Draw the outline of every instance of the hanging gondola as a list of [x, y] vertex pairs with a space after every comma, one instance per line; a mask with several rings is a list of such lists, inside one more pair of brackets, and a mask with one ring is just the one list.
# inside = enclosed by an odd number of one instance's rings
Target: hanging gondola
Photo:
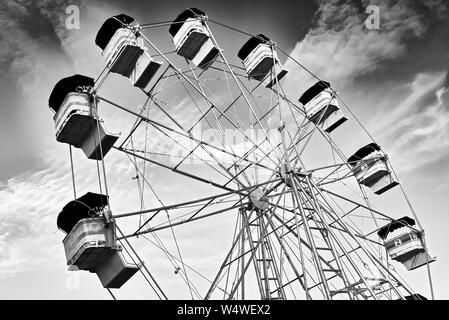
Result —
[[215, 60], [219, 54], [219, 49], [215, 46], [207, 29], [201, 20], [206, 18], [206, 14], [202, 11], [195, 8], [189, 8], [185, 10], [174, 19], [169, 29], [169, 33], [173, 38], [173, 42], [175, 46], [177, 54], [184, 57], [196, 66], [202, 69], [207, 69]]
[[242, 61], [249, 77], [259, 81], [262, 81], [267, 88], [271, 88], [287, 74], [287, 70], [284, 69], [279, 60], [276, 52], [270, 43], [271, 40], [263, 34], [259, 34], [259, 35], [251, 37], [240, 49], [237, 55]]
[[94, 43], [103, 50], [103, 54], [110, 72], [117, 73], [129, 78], [133, 85], [143, 89], [146, 87], [162, 64], [161, 62], [156, 61], [147, 53], [148, 49], [144, 46], [142, 37], [139, 36], [133, 28], [134, 18], [124, 14], [120, 14], [112, 17], [106, 20], [98, 32]]
[[390, 168], [386, 155], [377, 144], [372, 143], [360, 149], [352, 156], [348, 160], [353, 172], [359, 183], [372, 189], [375, 194], [379, 195], [391, 189], [399, 184], [393, 175]]
[[105, 156], [119, 137], [119, 135], [111, 134], [107, 133], [98, 117], [97, 112], [96, 100], [90, 92], [94, 86], [94, 79], [78, 74], [73, 76], [64, 78], [56, 84], [51, 93], [49, 100], [49, 105], [52, 110], [56, 112], [53, 118], [55, 123], [56, 131], [56, 138], [58, 142], [66, 143], [77, 148], [81, 148], [89, 159], [100, 160], [102, 155]]
[[70, 270], [85, 270], [97, 274], [102, 284], [106, 288], [119, 288], [124, 284], [139, 270], [138, 266], [132, 264], [128, 264], [124, 259], [121, 252], [121, 246], [117, 245], [114, 221], [108, 221], [104, 214], [104, 210], [108, 203], [108, 198], [104, 195], [89, 192], [83, 196], [68, 203], [59, 214], [57, 221], [58, 228], [68, 234], [63, 240], [67, 262]]
[[[385, 241], [385, 247], [390, 258], [402, 263], [408, 270], [413, 270], [435, 261], [436, 259], [429, 256], [425, 249], [422, 237], [422, 233], [410, 228], [415, 225], [415, 220], [409, 217], [403, 217], [399, 219], [394, 220], [380, 229], [377, 233], [380, 238]], [[393, 237], [389, 237], [389, 234], [397, 230], [402, 230], [402, 233]]]
[[337, 100], [332, 91], [329, 82], [319, 81], [304, 93], [299, 100], [304, 106], [306, 113], [308, 119], [316, 125], [321, 126], [324, 131], [330, 133], [342, 124], [348, 120], [341, 111]]

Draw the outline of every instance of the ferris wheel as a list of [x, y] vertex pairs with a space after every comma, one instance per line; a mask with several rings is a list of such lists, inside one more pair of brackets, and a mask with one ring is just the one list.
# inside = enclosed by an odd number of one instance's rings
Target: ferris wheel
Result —
[[[157, 249], [165, 260], [156, 260], [169, 267], [189, 299], [352, 299], [425, 299], [404, 280], [406, 272], [419, 272], [428, 279], [433, 299], [430, 263], [436, 260], [428, 254], [423, 228], [394, 171], [386, 153], [360, 123], [330, 83], [321, 79], [288, 54], [266, 35], [248, 33], [211, 19], [201, 10], [189, 7], [171, 21], [140, 24], [128, 15], [122, 14], [106, 19], [94, 40], [105, 60], [105, 69], [95, 79], [84, 75], [75, 75], [59, 80], [50, 96], [49, 107], [53, 109], [57, 141], [69, 144], [73, 178], [74, 200], [65, 205], [58, 216], [57, 227], [67, 234], [63, 241], [69, 269], [89, 271], [97, 275], [101, 283], [111, 294], [138, 278], [149, 286], [154, 298], [169, 299], [173, 294], [166, 291], [159, 275], [148, 266], [152, 258], [136, 249], [148, 246]], [[105, 164], [111, 155], [119, 156], [134, 173], [133, 179], [137, 185], [135, 211], [116, 212], [110, 204], [116, 190], [107, 183], [113, 180], [130, 179], [128, 175], [110, 177]], [[72, 147], [82, 150], [98, 173], [100, 192], [91, 192], [77, 198], [72, 152]], [[213, 259], [208, 259], [212, 252], [204, 252], [204, 259], [192, 260], [182, 244], [198, 237], [198, 226], [212, 224], [219, 219], [226, 221], [228, 228], [208, 229], [207, 240], [217, 246]], [[103, 89], [114, 77], [134, 90], [142, 104], [137, 108], [103, 95]], [[345, 145], [334, 136], [352, 122], [368, 140], [349, 156], [343, 152]], [[286, 63], [300, 68], [313, 82], [302, 93], [292, 90]], [[105, 128], [109, 123], [106, 112], [113, 109], [120, 117], [122, 135], [109, 133]], [[383, 203], [382, 198], [395, 191], [394, 205]], [[156, 170], [166, 175], [157, 180], [151, 175]], [[201, 272], [206, 263], [209, 274]]]

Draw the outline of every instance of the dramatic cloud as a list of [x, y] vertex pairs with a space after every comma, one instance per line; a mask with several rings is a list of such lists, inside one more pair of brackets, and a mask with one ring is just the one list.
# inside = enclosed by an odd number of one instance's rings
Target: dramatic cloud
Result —
[[2, 74], [0, 93], [2, 100], [0, 104], [0, 125], [8, 134], [0, 135], [0, 145], [3, 150], [15, 149], [15, 153], [5, 152], [0, 159], [0, 164], [3, 169], [0, 175], [0, 179], [8, 178], [36, 166], [39, 161], [37, 154], [50, 146], [49, 142], [53, 135], [52, 128], [51, 113], [47, 107], [48, 95], [59, 73], [73, 73], [71, 63], [62, 47], [60, 38], [68, 31], [61, 20], [66, 18], [65, 9], [68, 1], [10, 1], [0, 2], [0, 22], [2, 26], [0, 33], [0, 70]]
[[[13, 274], [44, 268], [52, 268], [60, 255], [57, 249], [60, 235], [55, 235], [56, 228], [55, 221], [56, 212], [60, 207], [63, 200], [70, 193], [70, 185], [66, 185], [69, 178], [67, 174], [48, 169], [32, 173], [28, 173], [10, 180], [0, 189], [0, 212], [2, 213], [0, 221], [0, 277], [7, 277]], [[61, 167], [68, 167], [62, 163], [60, 163]]]
[[[447, 111], [447, 103], [444, 99], [443, 95], [447, 73], [419, 71], [410, 81], [406, 79], [390, 83], [384, 73], [378, 78], [377, 83], [365, 85], [357, 83], [357, 79], [372, 74], [393, 63], [400, 64], [400, 58], [413, 53], [407, 52], [409, 43], [414, 39], [425, 37], [429, 22], [447, 17], [447, 4], [438, 0], [423, 1], [418, 3], [404, 0], [368, 1], [359, 2], [348, 0], [319, 1], [315, 25], [301, 41], [297, 43], [290, 55], [322, 79], [330, 81], [336, 89], [341, 89], [340, 94], [357, 116], [374, 135], [396, 161], [400, 170], [409, 170], [436, 160], [435, 153], [444, 156]], [[317, 81], [294, 62], [288, 59], [286, 66], [290, 71], [284, 83], [288, 92], [297, 96]], [[345, 124], [344, 133], [338, 133], [346, 137], [344, 145], [350, 144], [349, 152], [367, 142], [361, 129], [353, 126], [355, 121], [351, 118], [351, 123]], [[380, 30], [368, 30], [365, 26], [365, 21], [368, 16], [365, 12], [365, 8], [373, 3], [380, 8]], [[417, 161], [410, 162], [409, 159], [418, 157]], [[440, 98], [436, 99], [439, 91]], [[416, 147], [410, 149], [411, 144]]]
[[64, 9], [70, 4], [70, 1], [44, 1], [10, 0], [4, 1], [0, 4], [0, 20], [2, 24], [2, 28], [0, 32], [0, 36], [2, 44], [2, 50], [0, 53], [0, 62], [2, 69], [6, 69], [14, 75], [21, 85], [25, 85], [32, 81], [37, 77], [42, 74], [41, 66], [46, 60], [42, 58], [50, 54], [52, 59], [57, 58], [53, 63], [57, 63], [61, 58], [65, 63], [69, 62], [65, 57], [64, 51], [60, 42], [68, 36], [68, 31], [65, 27], [65, 20], [67, 16]]
[[[425, 1], [419, 4], [404, 0], [397, 0], [379, 1], [380, 16], [381, 20], [380, 30], [366, 30], [365, 21], [368, 16], [363, 9], [373, 2], [363, 1], [362, 7], [352, 0], [333, 0], [331, 1], [319, 1], [320, 6], [317, 12], [317, 19], [316, 26], [310, 30], [303, 40], [299, 42], [291, 53], [292, 57], [299, 61], [322, 79], [329, 80], [340, 88], [357, 77], [372, 72], [385, 60], [398, 58], [405, 53], [407, 40], [414, 37], [420, 37], [425, 33], [427, 24], [426, 19], [430, 13], [426, 14], [424, 9], [437, 11], [439, 13], [445, 11], [442, 1]], [[297, 84], [293, 90], [298, 90], [298, 84], [305, 89], [316, 79], [311, 78], [290, 60], [287, 64], [287, 68], [291, 70], [289, 82]]]
[[396, 110], [392, 111], [390, 121], [385, 121], [378, 131], [384, 141], [392, 141], [391, 149], [393, 152], [392, 156], [396, 158], [399, 166], [404, 171], [413, 169], [423, 165], [430, 165], [443, 157], [448, 157], [449, 137], [449, 99], [448, 88], [443, 85], [447, 76], [447, 72], [438, 73], [418, 74], [413, 82], [409, 84], [406, 88], [410, 93], [408, 98], [396, 107]]

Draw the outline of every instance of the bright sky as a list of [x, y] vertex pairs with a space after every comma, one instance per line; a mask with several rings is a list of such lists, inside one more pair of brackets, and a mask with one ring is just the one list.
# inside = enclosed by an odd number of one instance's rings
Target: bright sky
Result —
[[[109, 299], [108, 295], [94, 275], [85, 273], [67, 273], [62, 243], [63, 235], [56, 227], [56, 217], [60, 210], [72, 197], [70, 170], [67, 146], [55, 142], [53, 117], [47, 102], [52, 88], [59, 79], [77, 73], [96, 77], [104, 67], [104, 60], [94, 42], [97, 31], [105, 19], [121, 12], [135, 17], [141, 24], [171, 20], [185, 8], [194, 6], [203, 10], [211, 18], [254, 34], [263, 33], [276, 41], [279, 46], [323, 79], [330, 81], [363, 124], [388, 153], [392, 163], [425, 229], [430, 253], [439, 260], [431, 265], [437, 299], [449, 299], [449, 290], [447, 239], [449, 223], [444, 200], [449, 190], [449, 95], [448, 91], [449, 33], [449, 10], [445, 0], [427, 0], [412, 4], [407, 0], [319, 1], [168, 1], [156, 2], [131, 0], [123, 1], [7, 0], [0, 3], [0, 97], [0, 145], [2, 152], [0, 158], [0, 299]], [[218, 218], [178, 231], [185, 240], [182, 246], [189, 263], [197, 263], [206, 269], [217, 268], [223, 257], [217, 248], [223, 246], [213, 230], [230, 226], [224, 219]], [[108, 155], [112, 210], [119, 212], [136, 210], [138, 206], [138, 191], [131, 178], [135, 173], [124, 156]], [[159, 169], [153, 169], [151, 180], [157, 181], [165, 201], [171, 203], [207, 194], [207, 190], [191, 188], [185, 190], [185, 180], [168, 175]], [[178, 283], [171, 268], [150, 244], [141, 248], [142, 256], [164, 286], [175, 291]], [[135, 109], [143, 100], [125, 81], [116, 77], [106, 86], [104, 95]], [[96, 190], [95, 169], [80, 151], [76, 149], [75, 156], [79, 193]], [[347, 155], [367, 142], [365, 135], [349, 126], [336, 133], [335, 139]], [[297, 66], [290, 62], [286, 66], [290, 71], [284, 83], [287, 92], [298, 96], [309, 84]], [[365, 9], [370, 3], [380, 6], [381, 20], [380, 30], [366, 30], [363, 26]], [[125, 289], [117, 294], [119, 298], [155, 297], [140, 287], [141, 278], [136, 277]], [[66, 8], [70, 3], [80, 6], [80, 30], [68, 30], [65, 26]], [[406, 276], [424, 296], [429, 297], [425, 269]], [[234, 46], [234, 34], [219, 29], [216, 35], [225, 49]], [[109, 128], [120, 131], [120, 115], [111, 111]], [[390, 210], [397, 209], [395, 195], [390, 195], [381, 206]], [[165, 43], [169, 43], [169, 32], [162, 30], [154, 34], [155, 42], [166, 36]], [[180, 110], [180, 115], [189, 116], [189, 112]], [[395, 217], [402, 217], [401, 213], [391, 213]]]

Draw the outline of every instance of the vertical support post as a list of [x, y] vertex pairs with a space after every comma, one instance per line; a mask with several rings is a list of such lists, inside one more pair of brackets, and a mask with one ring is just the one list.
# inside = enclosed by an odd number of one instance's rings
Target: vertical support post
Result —
[[[271, 296], [270, 292], [269, 277], [267, 263], [266, 247], [265, 245], [268, 240], [266, 239], [264, 231], [264, 225], [262, 215], [261, 213], [256, 211], [256, 213], [258, 216], [258, 222], [259, 224], [258, 229], [259, 237], [259, 241], [262, 241], [261, 246], [261, 259], [264, 278], [264, 282], [265, 296], [269, 300]], [[259, 262], [256, 258], [256, 265]]]
[[[246, 222], [245, 224], [246, 232], [248, 236], [248, 240], [252, 253], [251, 260], [253, 261], [254, 269], [255, 267], [256, 276], [260, 293], [262, 301], [263, 300], [268, 299], [264, 290], [264, 287], [261, 280], [261, 272], [258, 265], [257, 256], [257, 251], [261, 243], [262, 243], [263, 239], [259, 239], [256, 246], [254, 246], [253, 238], [251, 232], [249, 222], [249, 220], [246, 214], [245, 210], [242, 210]], [[254, 259], [254, 256], [256, 256], [256, 259]], [[248, 261], [249, 264], [252, 261]]]
[[292, 174], [290, 172], [289, 177], [292, 181], [293, 189], [293, 194], [296, 198], [298, 205], [299, 210], [302, 218], [306, 233], [307, 238], [309, 242], [313, 256], [319, 275], [321, 279], [324, 292], [324, 299], [331, 300], [330, 292], [324, 272], [321, 264], [318, 257], [318, 254], [308, 222], [307, 218], [300, 203], [300, 197], [297, 190], [296, 183], [293, 178]]
[[280, 245], [281, 249], [282, 250], [283, 250], [286, 257], [296, 276], [302, 287], [306, 293], [306, 296], [308, 300], [312, 300], [311, 299], [306, 282], [301, 279], [301, 277], [303, 276], [304, 278], [305, 273], [304, 264], [302, 267], [303, 274], [302, 276], [301, 275], [296, 268], [289, 254], [284, 245], [280, 236], [278, 235], [277, 230], [274, 224], [271, 220], [267, 220], [270, 225], [274, 233], [276, 238]]
[[244, 270], [245, 262], [245, 254], [244, 256], [245, 250], [245, 223], [243, 211], [245, 209], [240, 209], [239, 212], [241, 215], [241, 229], [243, 232], [241, 236], [241, 251], [242, 255], [241, 262], [241, 275], [242, 279], [241, 284], [241, 299], [245, 301], [245, 274]]

